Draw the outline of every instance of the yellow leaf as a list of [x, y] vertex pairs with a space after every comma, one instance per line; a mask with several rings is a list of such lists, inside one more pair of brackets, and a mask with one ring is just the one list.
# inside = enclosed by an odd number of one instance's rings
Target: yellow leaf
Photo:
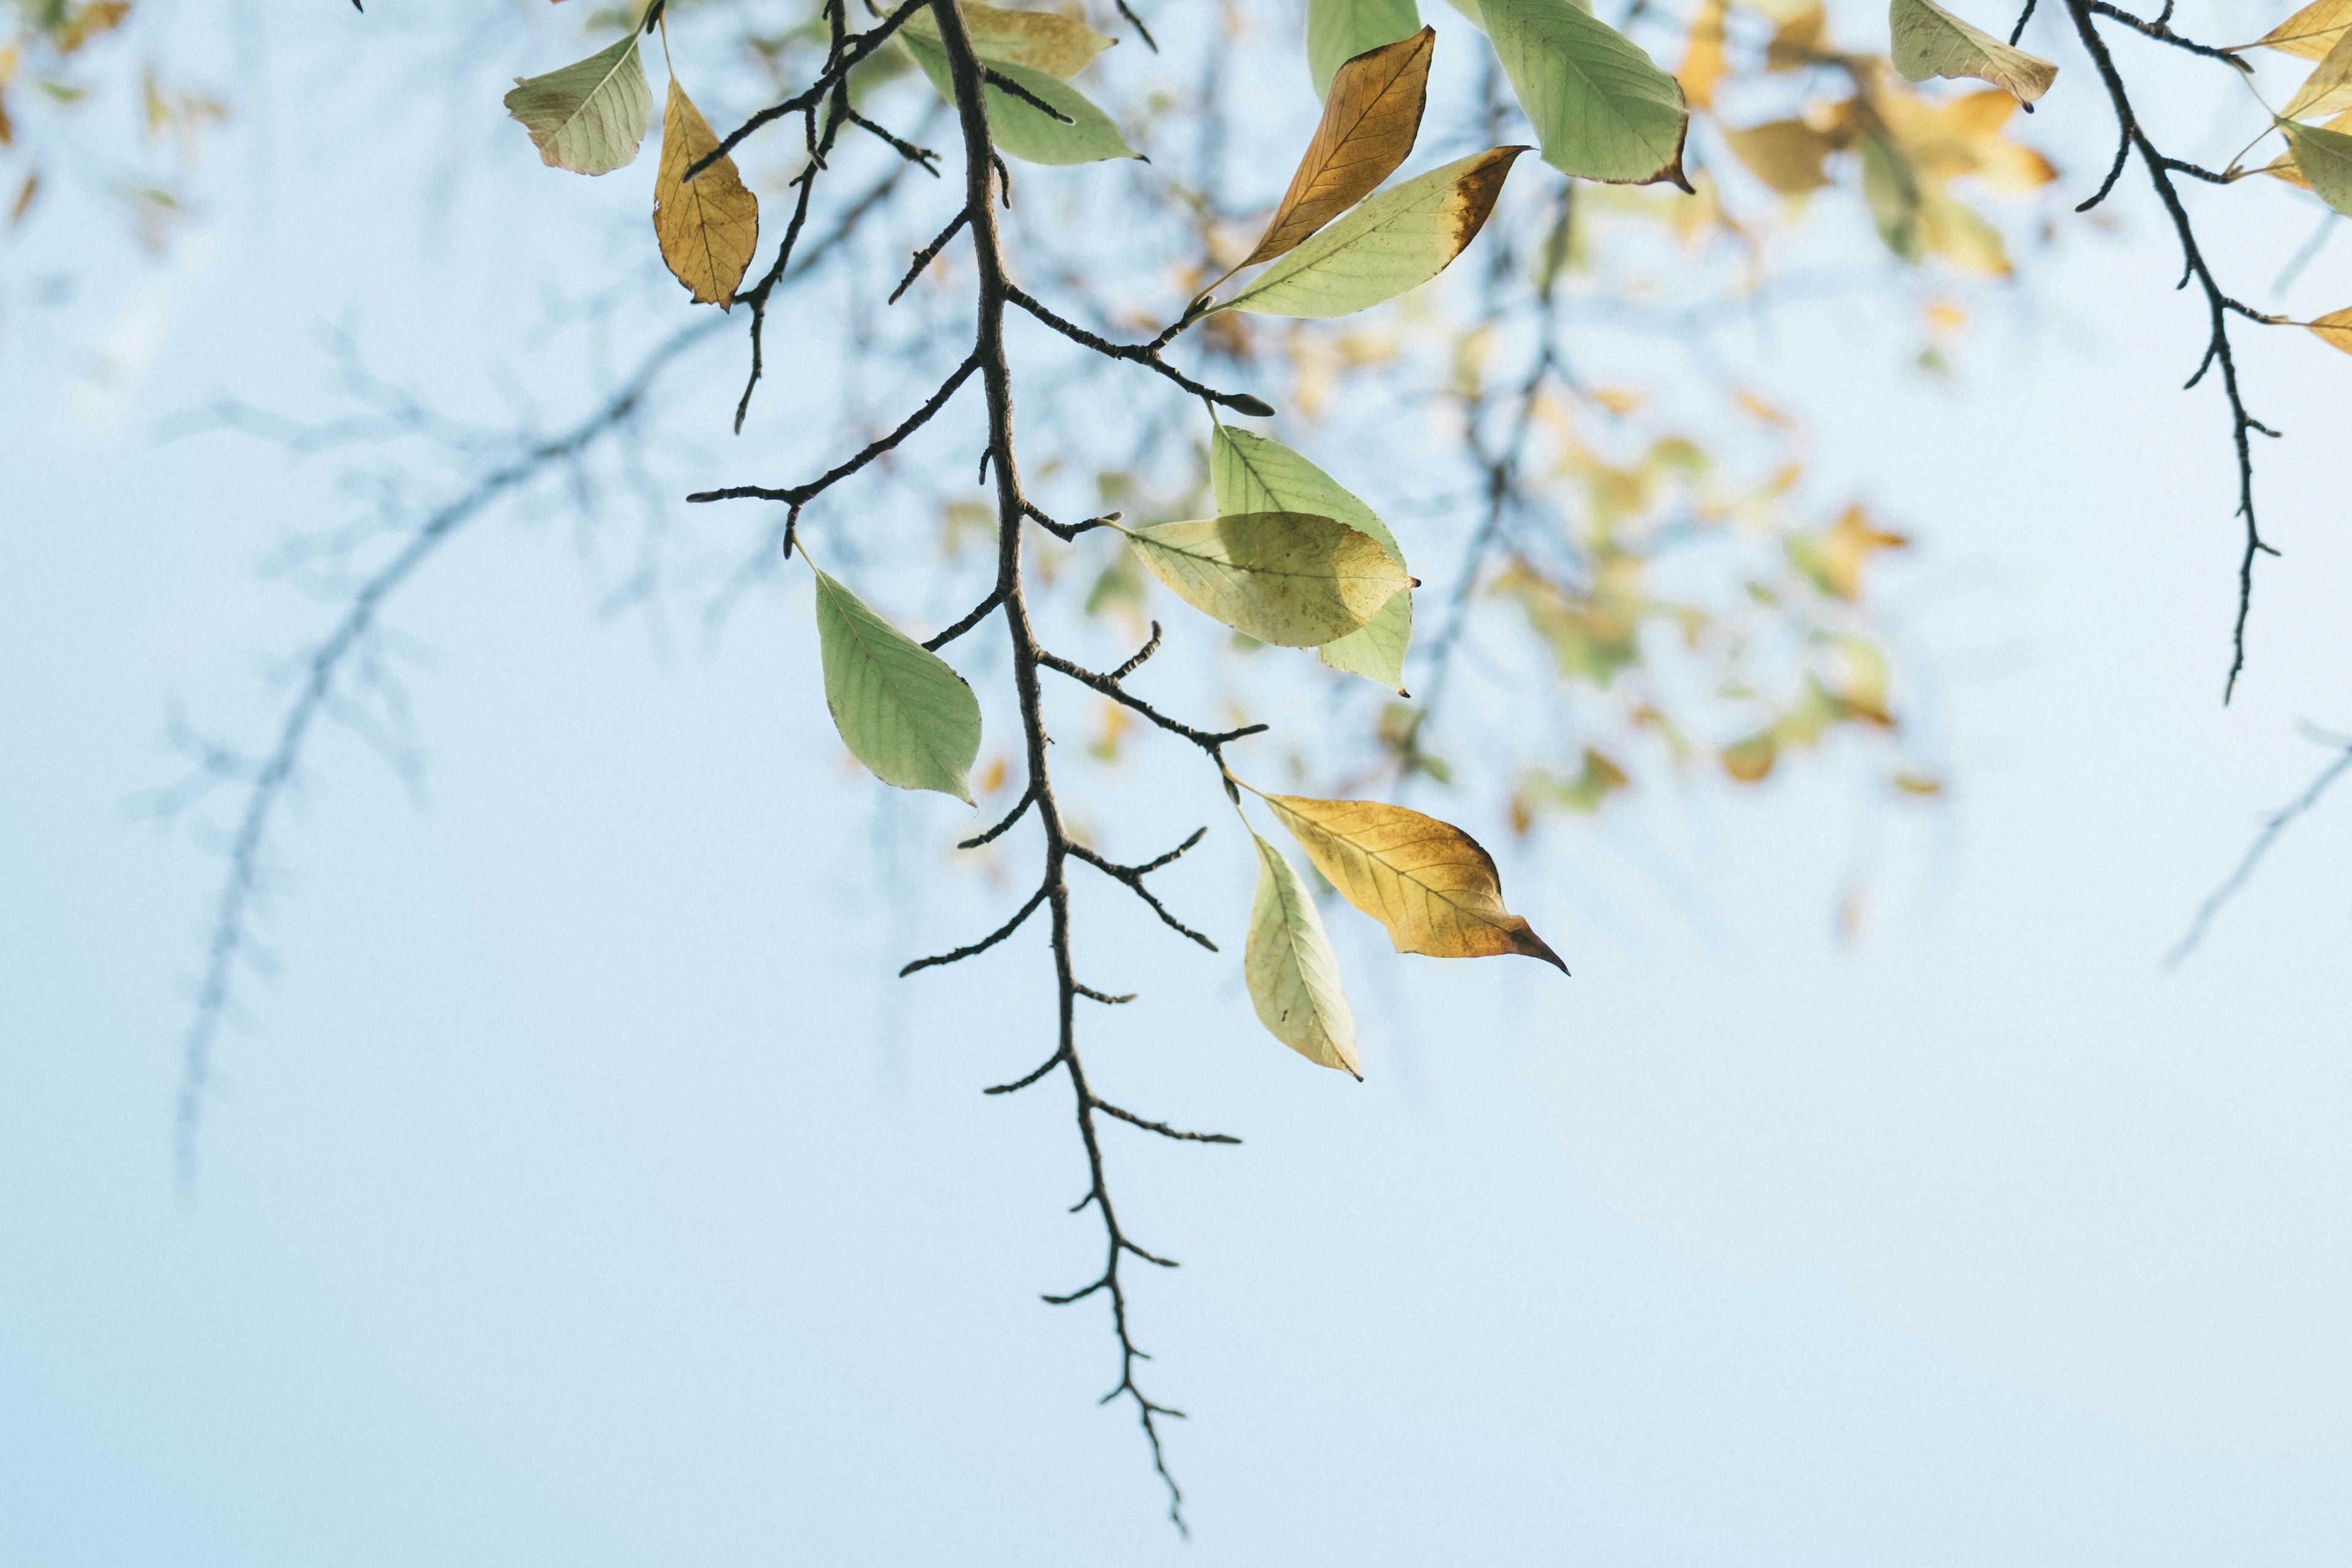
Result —
[[1990, 278], [2008, 277], [2012, 270], [2001, 235], [1978, 213], [1942, 192], [1923, 192], [1917, 214], [1920, 236], [1927, 250], [1968, 275]]
[[1410, 809], [1377, 802], [1321, 800], [1288, 795], [1263, 795], [1278, 818], [1304, 847], [1312, 861], [1349, 902], [1383, 923], [1396, 950], [1446, 958], [1518, 954], [1542, 959], [1567, 973], [1566, 966], [1522, 918], [1510, 913], [1502, 902], [1499, 875], [1490, 856], [1461, 829]]
[[1839, 147], [1837, 139], [1801, 120], [1782, 120], [1743, 129], [1725, 128], [1725, 137], [1737, 159], [1774, 192], [1795, 197], [1832, 184], [1823, 167], [1826, 157]]
[[2346, 308], [2318, 318], [2305, 325], [2331, 346], [2352, 354], [2352, 308]]
[[1702, 0], [1692, 22], [1685, 58], [1676, 74], [1690, 106], [1711, 109], [1715, 87], [1728, 72], [1725, 46], [1727, 0]]
[[1427, 80], [1433, 54], [1434, 28], [1423, 26], [1417, 34], [1348, 59], [1334, 75], [1319, 125], [1264, 237], [1240, 267], [1253, 266], [1282, 256], [1375, 189], [1412, 152], [1425, 105]]
[[2254, 44], [2240, 47], [2269, 47], [2299, 57], [2318, 60], [2326, 55], [2352, 23], [2352, 0], [2314, 0]]
[[2032, 102], [2047, 91], [2058, 70], [2055, 65], [2003, 43], [1928, 0], [1891, 0], [1892, 63], [1906, 80], [1917, 83], [1934, 77], [1979, 79], [2011, 91], [2021, 101]]
[[1823, 62], [1832, 55], [1825, 37], [1826, 17], [1824, 6], [1817, 2], [1799, 6], [1780, 21], [1767, 48], [1766, 64], [1768, 71], [1781, 73], [1801, 70]]
[[1396, 594], [1414, 583], [1371, 536], [1327, 517], [1291, 511], [1260, 511], [1124, 531], [1150, 572], [1188, 602], [1228, 626], [1265, 642], [1288, 647], [1318, 647], [1358, 630]]
[[2341, 36], [2280, 112], [2287, 119], [2305, 119], [2352, 108], [2352, 31]]
[[1739, 784], [1757, 784], [1769, 776], [1776, 762], [1778, 746], [1773, 735], [1769, 730], [1727, 747], [1719, 754], [1719, 761], [1727, 774]]
[[1859, 599], [1862, 570], [1869, 556], [1881, 550], [1905, 547], [1909, 542], [1906, 536], [1876, 529], [1859, 504], [1850, 506], [1834, 525], [1816, 535], [1792, 535], [1786, 543], [1790, 561], [1825, 591], [1850, 602]]
[[683, 179], [688, 167], [717, 148], [719, 139], [673, 75], [665, 111], [661, 156], [656, 188], [655, 226], [662, 257], [671, 271], [698, 302], [716, 302], [726, 311], [757, 247], [759, 204], [743, 184], [730, 157], [720, 157], [688, 184]]

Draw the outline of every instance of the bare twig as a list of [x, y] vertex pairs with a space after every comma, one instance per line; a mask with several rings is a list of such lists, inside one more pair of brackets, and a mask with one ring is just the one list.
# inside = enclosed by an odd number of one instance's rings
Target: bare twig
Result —
[[2199, 948], [2218, 914], [2249, 882], [2257, 868], [2289, 826], [2312, 810], [2340, 777], [2352, 769], [2352, 741], [2337, 735], [2323, 738], [2338, 753], [2297, 797], [2268, 816], [2231, 875], [2200, 903], [2185, 935], [2165, 954], [2162, 963], [2167, 971], [2176, 968]]

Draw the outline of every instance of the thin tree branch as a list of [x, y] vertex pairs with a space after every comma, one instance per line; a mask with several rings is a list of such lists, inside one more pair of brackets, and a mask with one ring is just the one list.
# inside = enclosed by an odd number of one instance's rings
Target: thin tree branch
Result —
[[2258, 867], [2288, 826], [2315, 807], [2326, 794], [2352, 766], [2352, 742], [2336, 736], [2328, 738], [2339, 752], [2295, 799], [2270, 815], [2230, 876], [2201, 902], [2183, 937], [2165, 955], [2161, 963], [2166, 970], [2175, 969], [2200, 947], [2218, 914], [2248, 884]]

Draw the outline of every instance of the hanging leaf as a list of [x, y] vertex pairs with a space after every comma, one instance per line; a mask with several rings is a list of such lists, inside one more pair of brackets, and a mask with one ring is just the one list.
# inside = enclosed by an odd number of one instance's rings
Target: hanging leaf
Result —
[[901, 788], [932, 790], [971, 803], [967, 776], [980, 748], [982, 714], [972, 689], [950, 665], [892, 626], [834, 578], [816, 570], [816, 612], [827, 704], [842, 739], [853, 755], [885, 783]]
[[1125, 531], [1148, 569], [1181, 597], [1214, 618], [1263, 642], [1289, 647], [1316, 647], [1356, 630], [1411, 580], [1371, 536], [1327, 517], [1286, 511], [1263, 511]]
[[2241, 46], [2245, 48], [2266, 47], [2315, 61], [2325, 57], [2352, 24], [2352, 0], [2313, 0], [2253, 45]]
[[1343, 316], [1379, 304], [1437, 276], [1468, 244], [1486, 220], [1514, 160], [1527, 148], [1502, 147], [1457, 161], [1370, 197], [1341, 219], [1311, 237], [1217, 309], [1236, 309], [1264, 314], [1318, 318]]
[[1423, 29], [1415, 0], [1307, 0], [1307, 51], [1311, 78], [1318, 98], [1327, 98], [1338, 71], [1346, 62], [1363, 54], [1402, 40]]
[[2282, 120], [2278, 128], [2284, 133], [2296, 165], [2313, 190], [2337, 213], [2352, 216], [2352, 134]]
[[1824, 167], [1826, 157], [1840, 148], [1837, 139], [1801, 120], [1782, 120], [1743, 129], [1724, 128], [1726, 141], [1739, 162], [1773, 191], [1787, 197], [1800, 195], [1832, 184]]
[[683, 179], [688, 167], [717, 148], [719, 139], [673, 75], [669, 84], [664, 119], [662, 150], [656, 187], [655, 226], [663, 260], [697, 302], [717, 302], [726, 311], [757, 247], [759, 214], [756, 197], [743, 185], [731, 157], [719, 157], [689, 184]]
[[1688, 121], [1681, 87], [1631, 40], [1568, 0], [1480, 0], [1480, 10], [1500, 60], [1541, 143], [1543, 160], [1568, 174], [1615, 184], [1668, 183], [1690, 191], [1680, 163]]
[[632, 33], [594, 56], [540, 77], [520, 78], [502, 101], [511, 116], [525, 125], [545, 163], [589, 175], [604, 174], [632, 162], [651, 122], [652, 100], [638, 52], [638, 34]]
[[1433, 53], [1434, 29], [1425, 27], [1408, 37], [1349, 59], [1334, 76], [1318, 128], [1262, 239], [1240, 266], [1253, 266], [1284, 255], [1369, 194], [1400, 166], [1412, 151], [1425, 106], [1427, 79]]
[[2035, 101], [2051, 87], [2058, 69], [2053, 64], [2006, 44], [1935, 5], [1933, 0], [1891, 0], [1892, 62], [1906, 80], [1916, 84], [1936, 77], [1980, 79], [2005, 89], [2025, 103]]
[[[1212, 442], [1211, 472], [1215, 502], [1221, 514], [1288, 510], [1331, 518], [1372, 538], [1402, 571], [1408, 567], [1391, 531], [1368, 506], [1305, 458], [1276, 440], [1220, 425]], [[1395, 594], [1359, 629], [1317, 648], [1318, 658], [1331, 668], [1363, 676], [1402, 694], [1402, 666], [1412, 632], [1412, 595], [1408, 588]]]
[[1702, 0], [1690, 26], [1684, 61], [1675, 75], [1689, 105], [1712, 109], [1715, 87], [1729, 71], [1726, 50], [1727, 0]]
[[[1108, 117], [1076, 89], [1041, 71], [1009, 62], [982, 62], [1066, 117], [1068, 124], [990, 82], [983, 89], [992, 139], [1000, 151], [1026, 162], [1047, 165], [1066, 165], [1138, 156]], [[901, 29], [898, 39], [946, 100], [955, 101], [949, 59], [940, 45]]]
[[[1066, 81], [1117, 41], [1090, 28], [1082, 21], [1055, 12], [1010, 9], [963, 0], [960, 6], [976, 56], [993, 64], [1017, 66]], [[940, 37], [935, 15], [926, 6], [908, 17], [901, 29], [938, 47]]]
[[1341, 986], [1336, 959], [1315, 902], [1286, 858], [1253, 831], [1260, 868], [1244, 953], [1244, 977], [1257, 1016], [1277, 1039], [1318, 1065], [1346, 1071], [1360, 1080], [1353, 1019]]
[[1286, 795], [1263, 795], [1313, 862], [1349, 902], [1383, 923], [1397, 951], [1443, 957], [1472, 957], [1517, 953], [1540, 959], [1567, 972], [1565, 964], [1521, 918], [1506, 910], [1495, 862], [1473, 838], [1449, 824], [1403, 807], [1367, 801], [1328, 801]]
[[2312, 332], [2331, 346], [2352, 354], [2352, 308], [2346, 308], [2320, 317], [2305, 324]]
[[2352, 108], [2352, 31], [2340, 37], [2280, 113], [2286, 119], [2311, 119]]

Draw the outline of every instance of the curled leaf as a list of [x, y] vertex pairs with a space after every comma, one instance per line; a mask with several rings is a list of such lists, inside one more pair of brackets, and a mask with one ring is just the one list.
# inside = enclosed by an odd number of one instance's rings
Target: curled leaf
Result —
[[1447, 958], [1519, 954], [1548, 961], [1566, 973], [1566, 966], [1522, 918], [1509, 912], [1502, 902], [1499, 875], [1490, 856], [1468, 835], [1449, 824], [1402, 806], [1365, 801], [1329, 801], [1286, 795], [1264, 795], [1278, 818], [1348, 902], [1383, 923], [1397, 951]]
[[511, 116], [525, 125], [546, 164], [592, 175], [605, 174], [633, 162], [651, 121], [652, 100], [638, 52], [638, 37], [634, 28], [629, 35], [592, 57], [539, 77], [520, 78], [502, 101]]
[[1511, 165], [1525, 147], [1503, 147], [1462, 159], [1374, 195], [1298, 247], [1220, 307], [1266, 314], [1317, 318], [1342, 316], [1379, 304], [1435, 277], [1471, 242], [1489, 215]]
[[[1065, 80], [1085, 68], [1102, 51], [1117, 41], [1092, 29], [1080, 20], [1054, 12], [1008, 8], [982, 4], [977, 0], [961, 0], [960, 6], [976, 56], [991, 63], [1013, 65]], [[936, 16], [927, 6], [908, 16], [903, 30], [937, 45], [940, 36]]]
[[1147, 569], [1186, 601], [1225, 624], [1264, 642], [1290, 647], [1315, 647], [1357, 630], [1411, 581], [1374, 538], [1329, 518], [1290, 511], [1261, 511], [1127, 531]]
[[1504, 69], [1541, 143], [1543, 161], [1570, 175], [1618, 184], [1669, 183], [1690, 191], [1680, 163], [1688, 120], [1681, 86], [1628, 38], [1570, 0], [1480, 0], [1479, 9]]
[[1433, 53], [1434, 29], [1425, 27], [1410, 37], [1349, 59], [1333, 77], [1318, 128], [1262, 239], [1240, 266], [1257, 265], [1285, 254], [1369, 194], [1400, 166], [1412, 151], [1425, 106], [1427, 79]]
[[1313, 899], [1289, 863], [1272, 845], [1252, 832], [1260, 868], [1244, 953], [1244, 977], [1255, 1012], [1274, 1037], [1317, 1064], [1361, 1077], [1355, 1047], [1355, 1026], [1340, 983], [1336, 958]]
[[816, 571], [816, 611], [827, 705], [845, 744], [882, 782], [900, 788], [931, 790], [971, 803], [967, 778], [982, 741], [982, 714], [972, 689], [947, 662], [896, 629], [836, 580]]
[[2057, 72], [2055, 65], [2004, 43], [1940, 7], [1931, 0], [1891, 0], [1892, 63], [1906, 81], [1916, 83], [1937, 77], [1981, 79], [2012, 93], [2020, 101], [2031, 103], [2046, 92]]
[[670, 80], [664, 119], [662, 152], [656, 186], [655, 227], [665, 263], [698, 302], [716, 302], [727, 310], [757, 247], [759, 214], [756, 197], [743, 185], [731, 157], [719, 157], [689, 184], [683, 178], [688, 168], [717, 148], [719, 139], [674, 77]]
[[[1295, 511], [1330, 518], [1373, 538], [1401, 570], [1407, 564], [1391, 531], [1370, 508], [1298, 453], [1276, 440], [1220, 424], [1213, 441], [1210, 464], [1214, 498], [1221, 515], [1263, 511]], [[1395, 594], [1360, 628], [1317, 648], [1318, 659], [1334, 668], [1360, 675], [1402, 693], [1402, 664], [1410, 642], [1412, 621], [1412, 594], [1407, 588]]]

